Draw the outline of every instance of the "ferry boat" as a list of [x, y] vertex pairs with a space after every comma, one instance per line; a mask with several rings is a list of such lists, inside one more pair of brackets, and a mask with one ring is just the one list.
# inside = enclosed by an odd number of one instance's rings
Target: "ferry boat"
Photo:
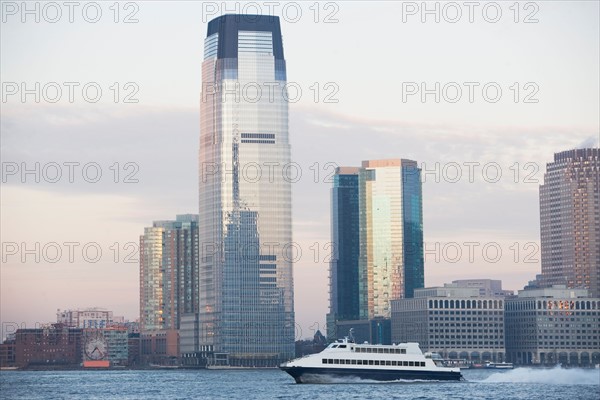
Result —
[[469, 369], [514, 369], [514, 365], [511, 363], [503, 362], [499, 363], [487, 362], [483, 364], [477, 364], [477, 363], [469, 365]]
[[514, 369], [514, 365], [511, 363], [505, 362], [495, 363], [489, 362], [485, 364], [485, 368], [490, 369]]
[[438, 365], [431, 357], [427, 357], [421, 352], [418, 343], [403, 343], [396, 345], [384, 345], [358, 344], [347, 337], [331, 344], [320, 353], [308, 355], [279, 365], [281, 369], [293, 377], [297, 383], [319, 383], [336, 382], [338, 378], [347, 379], [356, 379], [380, 381], [417, 381], [421, 380], [452, 381], [462, 380], [462, 376], [459, 368], [449, 368]]

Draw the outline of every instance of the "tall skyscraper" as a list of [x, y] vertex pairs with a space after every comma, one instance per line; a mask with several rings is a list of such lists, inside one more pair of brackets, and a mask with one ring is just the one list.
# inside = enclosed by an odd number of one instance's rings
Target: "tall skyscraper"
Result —
[[391, 313], [390, 300], [413, 297], [414, 289], [424, 287], [423, 225], [422, 212], [422, 189], [420, 177], [420, 169], [415, 161], [400, 159], [363, 161], [359, 179], [360, 225], [360, 311], [362, 319], [378, 317], [390, 318]]
[[179, 329], [181, 316], [185, 313], [193, 313], [198, 311], [198, 215], [177, 215], [176, 221], [155, 221], [152, 227], [145, 228], [145, 232], [140, 238], [140, 327], [141, 331], [166, 330], [174, 330]]
[[290, 148], [288, 138], [288, 109], [286, 88], [286, 68], [278, 16], [224, 15], [209, 22], [202, 68], [203, 90], [201, 102], [201, 126], [199, 159], [200, 177], [199, 188], [200, 232], [200, 311], [199, 316], [200, 346], [214, 351], [214, 362], [243, 366], [274, 366], [294, 356], [294, 330], [291, 216], [291, 183], [287, 176], [290, 160]]
[[163, 228], [153, 226], [144, 228], [144, 234], [140, 236], [140, 312], [140, 331], [158, 330], [163, 328], [162, 306], [163, 302], [163, 298], [162, 275], [161, 271], [163, 247], [162, 242]]
[[413, 297], [414, 289], [424, 287], [424, 270], [421, 172], [415, 161], [400, 159], [364, 161], [361, 168], [342, 167], [337, 170], [332, 191], [332, 238], [336, 250], [331, 263], [330, 294], [330, 312], [327, 317], [329, 338], [338, 334], [334, 327], [352, 325], [336, 323], [341, 321], [389, 318], [391, 314], [390, 300]]
[[544, 184], [540, 186], [541, 261], [542, 272], [541, 285], [547, 287], [554, 285], [565, 285], [569, 288], [587, 288], [593, 297], [600, 297], [600, 148], [587, 148], [560, 152], [554, 155], [554, 161], [547, 164], [547, 168], [544, 178]]
[[341, 320], [355, 320], [359, 319], [359, 233], [359, 192], [358, 188], [360, 167], [339, 167], [336, 171], [331, 192], [331, 237], [334, 249], [330, 265], [330, 311], [327, 317], [327, 332], [331, 339], [335, 339], [335, 322]]

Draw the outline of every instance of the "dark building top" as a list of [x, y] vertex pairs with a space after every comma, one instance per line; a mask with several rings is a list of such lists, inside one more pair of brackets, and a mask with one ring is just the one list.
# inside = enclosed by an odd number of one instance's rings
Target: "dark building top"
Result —
[[575, 149], [559, 152], [554, 154], [554, 162], [574, 160], [574, 159], [590, 157], [598, 157], [600, 153], [600, 148], [583, 148], [581, 149]]
[[238, 58], [238, 31], [257, 31], [272, 32], [273, 48], [273, 55], [276, 60], [283, 60], [284, 57], [279, 17], [275, 16], [243, 14], [228, 14], [215, 18], [208, 23], [207, 37], [208, 37], [218, 32], [218, 49], [217, 58]]

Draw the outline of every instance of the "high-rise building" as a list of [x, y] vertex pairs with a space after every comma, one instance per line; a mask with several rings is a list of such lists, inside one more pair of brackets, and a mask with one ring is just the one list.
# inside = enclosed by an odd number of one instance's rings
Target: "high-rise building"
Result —
[[243, 366], [273, 366], [294, 357], [294, 331], [291, 212], [291, 192], [290, 147], [288, 139], [288, 108], [286, 86], [286, 66], [278, 17], [251, 15], [224, 15], [209, 22], [202, 67], [201, 123], [199, 161], [200, 256], [199, 345], [215, 354], [214, 362]]
[[600, 148], [587, 148], [560, 152], [554, 155], [554, 162], [548, 163], [544, 179], [544, 184], [540, 186], [541, 261], [542, 272], [541, 285], [546, 287], [554, 285], [565, 285], [570, 288], [587, 288], [593, 297], [600, 297]]
[[[331, 235], [335, 250], [330, 265], [330, 311], [327, 316], [328, 338], [333, 339], [347, 332], [338, 332], [349, 327], [367, 327], [365, 332], [369, 332], [369, 326], [376, 326], [382, 331], [381, 340], [389, 337], [390, 300], [412, 297], [415, 289], [424, 287], [424, 270], [421, 172], [415, 161], [401, 159], [364, 161], [359, 168], [341, 167], [336, 170], [332, 195]], [[370, 319], [371, 325], [365, 324]]]
[[336, 171], [331, 192], [331, 237], [334, 249], [330, 265], [330, 311], [327, 317], [327, 331], [330, 339], [336, 339], [335, 322], [339, 320], [359, 320], [359, 314], [359, 231], [359, 193], [358, 186], [359, 167], [339, 167]]
[[360, 278], [360, 319], [379, 317], [389, 318], [391, 314], [390, 300], [412, 297], [415, 288], [424, 287], [423, 223], [422, 214], [422, 189], [419, 169], [415, 161], [400, 159], [363, 161], [359, 176], [360, 232], [360, 258], [359, 262]]
[[145, 233], [140, 238], [140, 329], [144, 331], [165, 330], [174, 330], [179, 329], [181, 317], [184, 313], [193, 313], [198, 311], [198, 215], [177, 215], [176, 221], [155, 221], [152, 227], [145, 228]]

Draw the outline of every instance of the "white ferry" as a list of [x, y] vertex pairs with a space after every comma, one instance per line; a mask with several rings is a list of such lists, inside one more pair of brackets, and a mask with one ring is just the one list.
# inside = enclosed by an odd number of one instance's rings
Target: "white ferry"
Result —
[[463, 379], [459, 368], [448, 368], [437, 365], [432, 358], [424, 356], [417, 343], [404, 343], [396, 345], [383, 345], [357, 344], [352, 340], [345, 338], [331, 344], [320, 353], [309, 355], [281, 364], [279, 368], [292, 376], [297, 383], [317, 383], [334, 382], [340, 378], [345, 379], [354, 378], [379, 381], [430, 380], [437, 380], [441, 381], [452, 380], [457, 381]]

